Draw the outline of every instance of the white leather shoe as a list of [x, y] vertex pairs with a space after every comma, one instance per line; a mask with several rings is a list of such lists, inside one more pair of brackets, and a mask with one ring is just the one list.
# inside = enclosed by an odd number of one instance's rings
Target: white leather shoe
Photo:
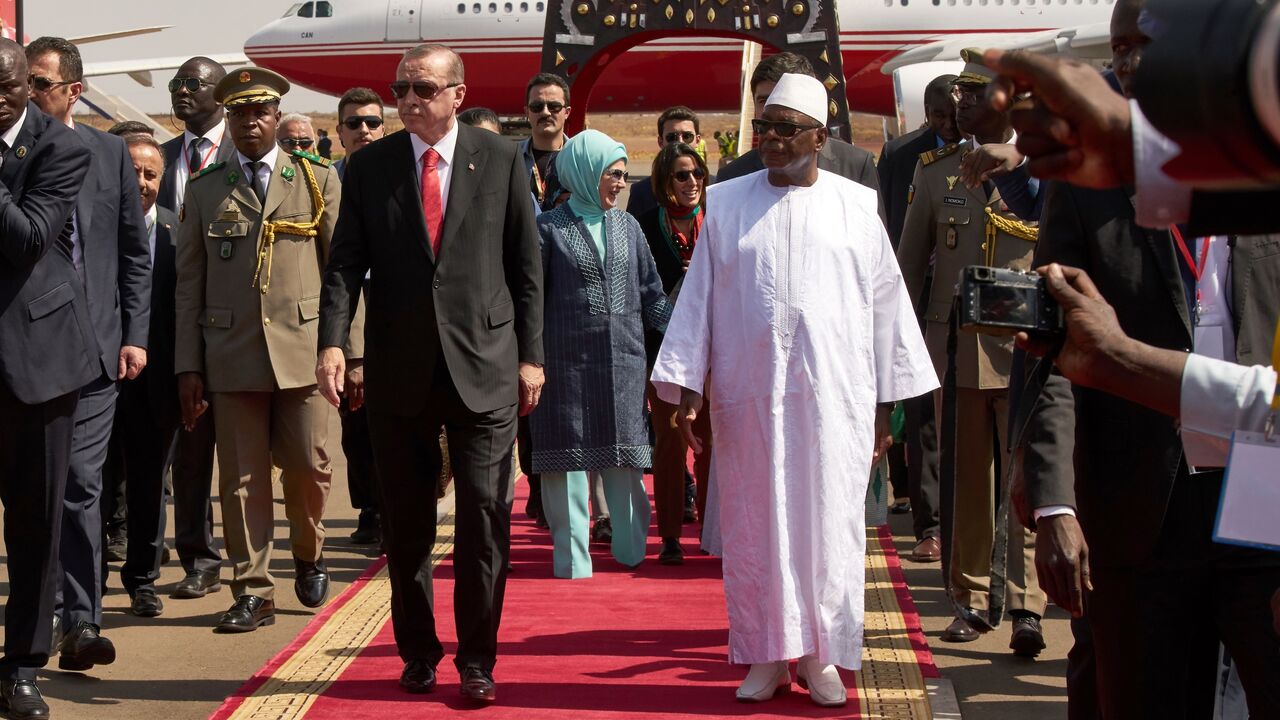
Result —
[[798, 661], [797, 678], [801, 687], [808, 690], [812, 701], [818, 706], [827, 707], [839, 707], [847, 704], [847, 691], [834, 665], [822, 665], [813, 656], [804, 656]]
[[784, 693], [790, 690], [791, 681], [788, 661], [753, 664], [747, 676], [736, 692], [736, 699], [741, 702], [762, 702], [770, 699], [780, 692]]

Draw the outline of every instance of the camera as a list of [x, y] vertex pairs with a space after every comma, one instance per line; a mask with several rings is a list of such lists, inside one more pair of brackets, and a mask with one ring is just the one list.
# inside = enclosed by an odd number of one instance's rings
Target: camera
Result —
[[1183, 152], [1164, 167], [1169, 176], [1200, 189], [1253, 189], [1280, 185], [1280, 0], [1149, 0], [1142, 21], [1152, 38], [1135, 76], [1134, 93], [1146, 117], [1161, 132], [1180, 146]]
[[1056, 300], [1049, 294], [1043, 277], [1038, 274], [983, 266], [968, 266], [962, 270], [958, 287], [959, 325], [963, 329], [990, 335], [1012, 335], [1022, 331], [1039, 337], [1061, 334], [1064, 330], [1063, 313]]

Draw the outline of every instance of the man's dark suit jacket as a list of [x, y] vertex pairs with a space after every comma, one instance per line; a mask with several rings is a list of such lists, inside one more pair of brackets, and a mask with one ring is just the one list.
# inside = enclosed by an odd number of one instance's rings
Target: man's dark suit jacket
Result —
[[[872, 154], [846, 142], [830, 137], [819, 153], [818, 164], [819, 169], [835, 173], [875, 190], [880, 194], [879, 205], [879, 214], [883, 221], [885, 217], [885, 205]], [[728, 165], [717, 176], [717, 181], [721, 182], [762, 170], [764, 166], [756, 149], [751, 149]]]
[[[1131, 565], [1147, 559], [1157, 542], [1183, 450], [1174, 419], [1100, 391], [1072, 386], [1058, 374], [1052, 376], [1028, 425], [1025, 472], [1029, 508], [1058, 504], [1077, 506], [1094, 563], [1100, 566]], [[1146, 230], [1135, 225], [1133, 204], [1125, 190], [1092, 191], [1054, 182], [1048, 191], [1034, 265], [1056, 262], [1085, 269], [1116, 313], [1121, 326], [1128, 335], [1153, 346], [1188, 351], [1192, 348], [1192, 329], [1175, 248], [1169, 232]], [[1231, 306], [1236, 329], [1238, 362], [1268, 364], [1272, 336], [1280, 306], [1280, 236], [1236, 238], [1232, 241], [1233, 296]]]
[[459, 124], [439, 259], [433, 256], [425, 226], [412, 143], [406, 130], [376, 141], [350, 157], [343, 180], [341, 208], [330, 251], [321, 300], [320, 347], [344, 346], [366, 273], [371, 270], [366, 309], [365, 379], [368, 404], [380, 412], [406, 416], [419, 414], [430, 397], [437, 359], [443, 359], [462, 400], [473, 413], [489, 412], [518, 402], [518, 362], [542, 363], [542, 258], [524, 164], [514, 143], [495, 134]]
[[76, 202], [76, 219], [82, 248], [86, 294], [103, 372], [112, 380], [117, 378], [121, 344], [147, 348], [151, 293], [151, 260], [136, 174], [125, 140], [78, 123], [74, 129], [94, 157]]
[[90, 152], [73, 131], [47, 116], [31, 103], [22, 128], [0, 167], [0, 377], [17, 398], [25, 404], [39, 404], [80, 389], [98, 375], [97, 353], [82, 284], [71, 262], [69, 239], [69, 219], [90, 164]]
[[148, 345], [148, 362], [143, 374], [147, 383], [150, 409], [158, 427], [162, 428], [176, 426], [179, 416], [176, 376], [174, 370], [175, 332], [176, 255], [177, 217], [171, 210], [157, 206], [156, 244], [152, 272]]
[[937, 147], [938, 136], [929, 127], [923, 127], [888, 142], [883, 147], [877, 166], [878, 177], [882, 201], [887, 219], [887, 231], [893, 247], [897, 248], [902, 231], [908, 206], [908, 192], [920, 155]]
[[[176, 213], [179, 209], [177, 189], [177, 171], [180, 163], [185, 163], [183, 145], [185, 132], [165, 142], [162, 146], [165, 163], [165, 170], [158, 193], [157, 204]], [[209, 159], [206, 166], [219, 161], [226, 161], [234, 154], [235, 148], [229, 136], [224, 135], [224, 139], [221, 143], [215, 157]]]

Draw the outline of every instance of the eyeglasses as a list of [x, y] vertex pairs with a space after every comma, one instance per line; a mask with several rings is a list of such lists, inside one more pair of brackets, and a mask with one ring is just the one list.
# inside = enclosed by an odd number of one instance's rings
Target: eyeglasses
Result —
[[359, 129], [362, 125], [366, 125], [371, 130], [375, 130], [383, 126], [384, 120], [376, 116], [352, 116], [344, 120], [342, 124], [348, 129], [354, 131]]
[[964, 100], [971, 102], [975, 102], [983, 91], [984, 87], [973, 85], [954, 85], [952, 94], [954, 99], [958, 102]]
[[682, 142], [687, 144], [691, 144], [695, 141], [696, 133], [689, 131], [674, 131], [665, 134], [664, 139], [667, 144]]
[[803, 126], [789, 121], [771, 121], [759, 119], [752, 119], [752, 128], [755, 135], [762, 137], [771, 131], [780, 138], [789, 139], [801, 132], [822, 128], [822, 125], [807, 125]]
[[629, 179], [629, 174], [627, 171], [620, 169], [612, 169], [604, 172], [602, 177], [610, 179], [616, 182], [625, 182]]
[[450, 83], [443, 88], [438, 88], [435, 84], [425, 81], [395, 81], [390, 84], [391, 92], [396, 99], [402, 99], [406, 97], [410, 88], [421, 101], [428, 102], [435, 98], [442, 90], [457, 87], [463, 83]]
[[39, 92], [47, 92], [53, 88], [72, 84], [76, 81], [57, 81], [41, 76], [33, 75], [28, 76], [28, 82], [31, 87]]
[[533, 113], [538, 114], [542, 113], [544, 109], [553, 115], [557, 114], [562, 111], [565, 107], [564, 103], [553, 101], [549, 102], [539, 101], [532, 101], [527, 106], [528, 110]]
[[169, 93], [175, 93], [184, 88], [191, 94], [199, 92], [202, 87], [213, 86], [214, 83], [207, 82], [195, 77], [175, 77], [169, 81], [168, 86]]
[[706, 174], [702, 169], [697, 168], [693, 170], [681, 170], [673, 172], [673, 178], [679, 182], [686, 182], [692, 177], [700, 180], [704, 178]]
[[285, 138], [280, 140], [279, 139], [279, 144], [287, 149], [291, 149], [300, 148], [305, 149], [309, 148], [313, 145], [314, 141], [312, 138]]

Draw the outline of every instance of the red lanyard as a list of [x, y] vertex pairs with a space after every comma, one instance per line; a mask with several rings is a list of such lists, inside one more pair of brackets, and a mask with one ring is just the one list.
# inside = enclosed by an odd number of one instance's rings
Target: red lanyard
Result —
[[1201, 250], [1198, 265], [1194, 260], [1191, 252], [1182, 234], [1177, 226], [1171, 226], [1170, 231], [1174, 238], [1181, 254], [1198, 285], [1200, 281], [1206, 264], [1212, 238], [1206, 236]]
[[[199, 167], [193, 168], [190, 165], [190, 155], [184, 152], [184, 160], [188, 166], [188, 176], [192, 175], [205, 167], [211, 155], [216, 152], [220, 144], [221, 140], [225, 138], [225, 126], [222, 135], [216, 144], [211, 142], [211, 146], [201, 159]], [[197, 138], [196, 142], [205, 138]]]

